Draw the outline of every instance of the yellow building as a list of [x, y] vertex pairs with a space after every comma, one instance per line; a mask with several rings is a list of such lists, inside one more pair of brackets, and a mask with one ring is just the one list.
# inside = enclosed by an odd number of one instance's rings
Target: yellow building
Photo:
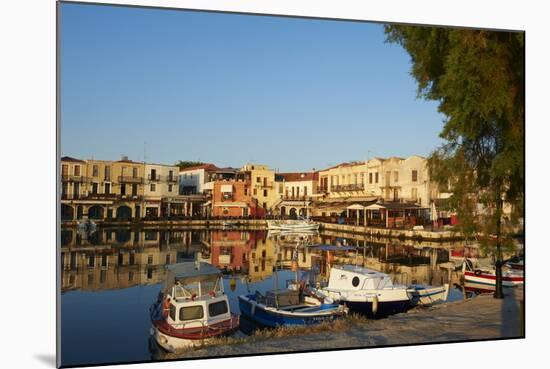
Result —
[[275, 181], [275, 172], [269, 169], [266, 165], [256, 164], [247, 164], [241, 168], [237, 176], [239, 178], [250, 181], [251, 185], [252, 197], [257, 203], [258, 207], [263, 208], [266, 212], [270, 212], [275, 205], [280, 201], [281, 195]]

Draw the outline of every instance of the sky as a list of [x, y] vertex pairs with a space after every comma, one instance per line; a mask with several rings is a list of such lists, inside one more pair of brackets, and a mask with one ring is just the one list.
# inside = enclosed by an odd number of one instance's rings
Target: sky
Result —
[[118, 160], [123, 154], [136, 161], [172, 164], [179, 160], [210, 162], [222, 167], [228, 166], [239, 167], [249, 162], [263, 164], [282, 172], [321, 169], [343, 162], [378, 157], [421, 155], [426, 156], [442, 143], [439, 136], [445, 117], [437, 111], [437, 102], [417, 99], [417, 85], [410, 73], [410, 56], [398, 45], [386, 43], [382, 24], [324, 20], [61, 3], [61, 140], [61, 154], [83, 159]]

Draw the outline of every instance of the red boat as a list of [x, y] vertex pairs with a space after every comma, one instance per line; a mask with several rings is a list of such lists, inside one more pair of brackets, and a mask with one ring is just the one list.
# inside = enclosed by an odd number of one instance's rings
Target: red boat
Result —
[[[484, 267], [476, 266], [475, 268], [469, 260], [465, 260], [463, 264], [463, 273], [465, 282], [474, 283], [479, 285], [490, 286], [496, 285], [496, 269], [493, 267]], [[523, 271], [519, 270], [511, 269], [503, 267], [502, 270], [502, 285], [505, 287], [512, 287], [524, 284], [524, 278]]]
[[169, 266], [164, 290], [159, 296], [156, 303], [151, 306], [150, 310], [152, 325], [151, 334], [161, 348], [171, 352], [179, 348], [201, 345], [216, 337], [231, 334], [239, 328], [239, 316], [230, 312], [228, 299], [223, 290], [222, 276], [219, 270], [210, 264], [202, 262], [187, 262]]

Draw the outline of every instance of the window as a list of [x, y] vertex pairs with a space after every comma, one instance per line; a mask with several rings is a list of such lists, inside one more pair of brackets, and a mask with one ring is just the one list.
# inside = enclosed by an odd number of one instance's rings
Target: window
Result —
[[262, 204], [263, 209], [267, 209], [267, 205], [266, 202], [263, 202], [263, 206]]
[[378, 183], [379, 181], [379, 174], [377, 171], [375, 174], [375, 182]]
[[92, 176], [94, 177], [98, 177], [98, 174], [99, 170], [98, 165], [93, 165], [92, 170]]
[[137, 196], [137, 184], [132, 184], [132, 196]]
[[181, 321], [197, 319], [199, 319], [203, 318], [204, 314], [203, 307], [199, 305], [195, 306], [183, 307], [180, 309], [179, 320]]
[[411, 191], [411, 198], [416, 200], [417, 198], [417, 188], [412, 188]]
[[173, 186], [174, 185], [170, 184], [168, 186], [168, 192], [172, 192], [173, 190]]
[[256, 180], [257, 183], [261, 183], [261, 177], [257, 177]]
[[138, 176], [138, 168], [135, 168], [135, 166], [132, 170], [132, 176], [133, 178], [137, 178]]
[[153, 265], [153, 255], [148, 255], [147, 264], [151, 265], [152, 263]]
[[257, 190], [255, 187], [253, 191], [254, 196], [258, 195], [257, 194]]
[[175, 305], [171, 303], [169, 307], [169, 314], [170, 318], [174, 321], [176, 320], [176, 309]]
[[373, 182], [373, 175], [372, 174], [374, 173], [369, 173], [369, 183], [372, 184]]
[[81, 175], [80, 170], [81, 169], [80, 165], [75, 165], [74, 168], [74, 176], [79, 176]]
[[110, 179], [111, 170], [110, 166], [105, 166], [104, 175], [105, 178], [103, 178], [107, 181], [111, 180]]
[[305, 196], [307, 196], [307, 186], [304, 186], [303, 189], [304, 189], [303, 194]]
[[64, 164], [63, 166], [62, 164], [62, 176], [66, 177], [67, 175], [68, 177], [68, 165]]
[[418, 171], [416, 170], [412, 170], [412, 180], [413, 182], [417, 182], [418, 178]]
[[156, 185], [155, 183], [151, 183], [150, 186], [150, 190], [151, 192], [155, 192], [156, 190]]
[[98, 183], [94, 183], [96, 182], [92, 183], [92, 194], [97, 194], [98, 192]]
[[128, 276], [128, 281], [133, 281], [134, 277], [134, 273], [133, 271], [129, 271]]
[[171, 169], [169, 172], [169, 180], [172, 181], [173, 179], [173, 172]]
[[248, 196], [248, 189], [246, 188], [244, 188], [244, 195], [247, 196]]
[[214, 317], [219, 315], [226, 314], [228, 311], [228, 307], [226, 301], [222, 300], [214, 303], [209, 304], [208, 309], [209, 315], [210, 317]]
[[398, 173], [399, 175], [398, 171], [394, 171], [394, 182], [398, 182]]
[[165, 258], [165, 264], [167, 264], [167, 265], [171, 263], [171, 255], [169, 254], [167, 254]]
[[268, 190], [263, 190], [263, 196], [266, 197], [268, 196]]

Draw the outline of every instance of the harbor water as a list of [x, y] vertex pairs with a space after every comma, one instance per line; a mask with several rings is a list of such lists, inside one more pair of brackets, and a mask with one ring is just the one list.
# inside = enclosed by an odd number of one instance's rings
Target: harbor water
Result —
[[[61, 244], [61, 337], [62, 361], [64, 365], [77, 365], [91, 362], [98, 363], [147, 361], [153, 359], [149, 343], [150, 328], [149, 307], [155, 301], [164, 281], [166, 265], [200, 258], [218, 267], [224, 273], [224, 287], [229, 299], [232, 312], [239, 312], [238, 295], [259, 291], [263, 293], [275, 287], [285, 288], [287, 281], [296, 277], [295, 270], [315, 272], [319, 279], [326, 279], [331, 265], [348, 263], [362, 265], [390, 274], [397, 283], [439, 285], [450, 282], [452, 286], [449, 297], [451, 301], [467, 298], [472, 294], [464, 290], [460, 283], [461, 272], [451, 267], [467, 253], [480, 254], [480, 250], [470, 249], [460, 242], [448, 243], [428, 243], [379, 239], [322, 232], [318, 234], [294, 235], [271, 235], [266, 231], [186, 229], [100, 228], [90, 235], [73, 229], [62, 229]], [[297, 244], [303, 245], [324, 244], [355, 246], [354, 250], [331, 252], [321, 251], [301, 246], [295, 255]], [[243, 332], [248, 333], [255, 327], [243, 324]]]

